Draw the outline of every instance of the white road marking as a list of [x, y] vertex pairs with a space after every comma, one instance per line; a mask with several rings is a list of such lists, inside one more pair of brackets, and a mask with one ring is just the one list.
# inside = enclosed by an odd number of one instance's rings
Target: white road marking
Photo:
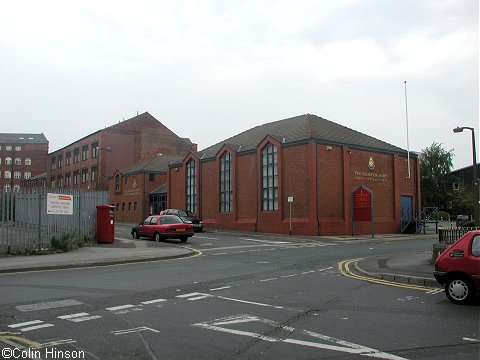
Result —
[[203, 293], [193, 292], [194, 293], [190, 293], [178, 295], [175, 297], [180, 298], [185, 298], [192, 297], [200, 295], [207, 295]]
[[256, 242], [263, 243], [271, 245], [282, 244], [292, 244], [291, 242], [279, 241], [267, 240], [263, 240], [248, 238], [240, 238], [240, 240], [251, 241]]
[[148, 327], [143, 326], [145, 327], [140, 327], [129, 329], [114, 331], [111, 332], [112, 334], [117, 335], [121, 335], [139, 332], [142, 331], [151, 331], [157, 333], [159, 333], [159, 331]]
[[71, 299], [68, 299], [64, 300], [48, 302], [33, 304], [18, 306], [15, 307], [19, 311], [26, 312], [44, 310], [63, 307], [74, 306], [81, 305], [82, 303], [76, 300]]
[[141, 304], [148, 305], [148, 304], [152, 304], [162, 302], [166, 302], [167, 300], [162, 298], [161, 299], [157, 299], [141, 302]]
[[266, 282], [276, 280], [278, 280], [278, 278], [274, 277], [276, 278], [271, 278], [259, 280], [259, 282]]
[[214, 295], [205, 294], [200, 296], [189, 298], [186, 299], [189, 301], [193, 301], [200, 300], [211, 297]]
[[286, 275], [280, 276], [283, 278], [288, 278], [297, 276], [300, 274], [292, 274], [290, 275]]
[[39, 320], [33, 320], [35, 321], [23, 322], [25, 323], [20, 323], [9, 325], [7, 326], [10, 328], [17, 328], [31, 325], [43, 323], [43, 321]]
[[94, 316], [89, 316], [76, 318], [68, 319], [68, 321], [75, 322], [75, 323], [87, 321], [98, 319], [102, 318], [102, 316], [96, 315]]
[[[225, 300], [237, 302], [247, 304], [260, 306], [265, 307], [271, 307], [279, 309], [283, 309], [285, 308], [281, 306], [277, 306], [269, 304], [255, 302], [238, 299], [230, 298], [221, 296], [217, 296], [217, 298]], [[302, 310], [297, 310], [300, 311]]]
[[290, 332], [295, 331], [295, 328], [285, 327], [274, 321], [244, 314], [220, 319], [209, 322], [199, 323], [191, 325], [198, 327], [230, 334], [250, 337], [269, 342], [281, 342], [294, 345], [309, 347], [359, 355], [390, 360], [404, 360], [406, 359], [371, 348], [328, 336], [305, 330], [303, 330], [303, 334], [307, 335], [312, 337], [333, 344], [328, 344], [289, 338], [267, 336], [258, 333], [222, 327], [220, 325], [229, 325], [259, 322], [275, 327], [279, 327]]
[[19, 329], [23, 332], [26, 332], [43, 328], [52, 327], [55, 325], [51, 324], [45, 323], [47, 324], [43, 324]]
[[333, 266], [332, 266], [325, 268], [317, 270], [320, 272], [328, 270], [333, 268]]
[[123, 305], [114, 307], [106, 308], [106, 310], [110, 311], [114, 311], [126, 309], [134, 307], [134, 305], [128, 304], [127, 305]]
[[463, 339], [464, 341], [475, 342], [480, 342], [480, 339], [476, 339], [465, 337]]
[[309, 273], [313, 273], [316, 271], [305, 271], [307, 272], [303, 272], [302, 275], [311, 274]]
[[60, 316], [57, 317], [58, 319], [67, 320], [80, 317], [84, 317], [90, 315], [87, 313], [75, 313], [77, 314], [73, 314]]
[[195, 235], [195, 238], [199, 239], [214, 240], [221, 240], [218, 238], [211, 237], [201, 236]]
[[226, 289], [230, 289], [232, 287], [230, 286], [226, 286], [217, 288], [209, 289], [209, 291], [217, 291]]

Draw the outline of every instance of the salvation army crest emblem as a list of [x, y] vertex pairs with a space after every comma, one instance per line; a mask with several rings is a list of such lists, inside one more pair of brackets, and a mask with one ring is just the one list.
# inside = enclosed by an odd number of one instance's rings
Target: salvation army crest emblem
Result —
[[375, 169], [375, 163], [372, 157], [369, 157], [368, 165], [368, 169], [372, 171]]

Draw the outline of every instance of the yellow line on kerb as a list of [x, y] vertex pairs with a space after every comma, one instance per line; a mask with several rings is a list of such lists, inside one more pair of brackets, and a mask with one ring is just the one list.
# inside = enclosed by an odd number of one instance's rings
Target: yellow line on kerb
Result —
[[409, 284], [403, 284], [391, 281], [369, 277], [368, 276], [358, 275], [354, 273], [350, 270], [350, 265], [354, 264], [363, 259], [361, 257], [356, 259], [345, 260], [338, 263], [338, 269], [342, 275], [359, 280], [365, 281], [373, 283], [378, 284], [395, 287], [404, 288], [415, 290], [424, 291], [438, 290], [439, 289], [424, 286]]
[[[9, 335], [10, 336], [0, 336], [0, 340], [7, 340], [14, 341], [16, 345], [20, 345], [24, 344], [29, 346], [35, 348], [41, 347], [41, 344], [22, 337]], [[2, 333], [5, 334], [7, 333]]]

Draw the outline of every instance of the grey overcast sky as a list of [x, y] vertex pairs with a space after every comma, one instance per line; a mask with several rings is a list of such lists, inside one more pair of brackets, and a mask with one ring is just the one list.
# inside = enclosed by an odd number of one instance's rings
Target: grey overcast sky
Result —
[[454, 169], [472, 165], [471, 133], [453, 134], [452, 129], [458, 125], [475, 127], [479, 149], [479, 0], [244, 0], [100, 1], [0, 0], [0, 132], [44, 133], [50, 142], [51, 152], [97, 130], [147, 111], [180, 136], [190, 138], [200, 150], [257, 125], [307, 113], [317, 115], [403, 148], [407, 149], [404, 80], [407, 84], [410, 150], [418, 152], [435, 142], [441, 143], [446, 150], [454, 150]]

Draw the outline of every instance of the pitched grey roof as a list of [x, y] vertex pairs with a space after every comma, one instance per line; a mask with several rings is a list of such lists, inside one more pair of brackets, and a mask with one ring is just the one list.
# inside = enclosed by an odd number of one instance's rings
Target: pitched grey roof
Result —
[[168, 186], [167, 183], [165, 183], [158, 188], [149, 193], [150, 195], [159, 194], [166, 194], [168, 190]]
[[197, 156], [201, 158], [208, 158], [215, 157], [222, 147], [226, 145], [239, 152], [254, 150], [258, 145], [268, 134], [279, 141], [287, 144], [312, 139], [329, 144], [345, 145], [387, 152], [403, 153], [407, 151], [398, 147], [320, 117], [310, 114], [306, 114], [295, 117], [268, 123], [252, 128], [198, 152]]
[[23, 144], [27, 143], [38, 144], [45, 144], [49, 142], [43, 133], [39, 134], [23, 133], [0, 133], [0, 144]]
[[157, 155], [156, 157], [143, 161], [127, 169], [120, 171], [122, 175], [127, 175], [135, 173], [144, 172], [166, 172], [170, 164], [175, 162], [180, 161], [185, 157], [184, 155], [178, 156], [180, 155]]

